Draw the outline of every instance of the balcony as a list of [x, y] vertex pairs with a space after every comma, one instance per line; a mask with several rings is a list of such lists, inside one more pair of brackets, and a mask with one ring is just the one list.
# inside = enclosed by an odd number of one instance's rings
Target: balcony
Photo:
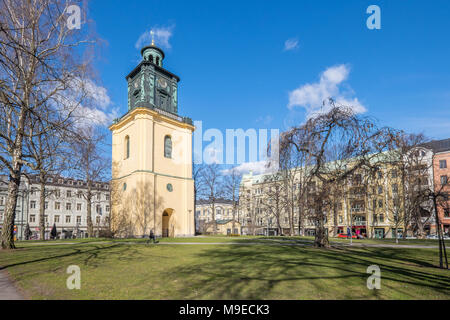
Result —
[[367, 221], [365, 217], [355, 217], [354, 220], [353, 225], [356, 226], [365, 226], [367, 225]]

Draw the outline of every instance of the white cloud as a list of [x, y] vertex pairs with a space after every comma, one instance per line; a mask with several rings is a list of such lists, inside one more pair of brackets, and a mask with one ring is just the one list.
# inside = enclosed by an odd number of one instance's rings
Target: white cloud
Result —
[[76, 125], [80, 127], [87, 126], [105, 126], [110, 124], [112, 120], [118, 117], [118, 108], [111, 108], [112, 103], [106, 88], [96, 84], [92, 79], [82, 79], [77, 77], [70, 80], [68, 87], [64, 90], [59, 91], [53, 98], [55, 103], [55, 108], [64, 115], [71, 113]]
[[318, 113], [329, 111], [330, 107], [328, 103], [328, 98], [333, 98], [338, 105], [344, 105], [352, 108], [357, 113], [363, 113], [367, 111], [366, 107], [362, 105], [351, 89], [344, 91], [340, 87], [348, 78], [350, 71], [348, 66], [341, 64], [327, 69], [321, 74], [319, 82], [306, 84], [290, 92], [289, 93], [289, 102], [288, 106], [291, 110], [295, 107], [301, 107], [306, 109], [307, 115], [308, 118]]
[[87, 94], [95, 101], [96, 105], [102, 109], [106, 109], [111, 103], [111, 101], [106, 88], [96, 85], [92, 80], [88, 79], [84, 81], [84, 87], [86, 91]]
[[279, 136], [271, 138], [271, 145], [272, 145], [270, 154], [265, 156], [260, 155], [260, 161], [250, 162], [245, 162], [238, 165], [233, 168], [222, 170], [223, 175], [229, 175], [234, 170], [241, 174], [246, 174], [251, 172], [255, 174], [274, 173], [278, 171], [279, 167]]
[[238, 173], [242, 174], [246, 174], [250, 172], [254, 174], [260, 174], [274, 172], [277, 170], [274, 170], [273, 166], [268, 166], [269, 160], [264, 161], [250, 162], [245, 162], [233, 168], [229, 169], [222, 170], [223, 175], [227, 175], [231, 174], [232, 170], [236, 170]]
[[150, 45], [152, 40], [151, 32], [153, 31], [154, 35], [155, 45], [156, 45], [165, 49], [170, 49], [171, 47], [169, 41], [173, 34], [174, 25], [166, 27], [154, 27], [149, 30], [144, 32], [138, 39], [135, 45], [136, 49], [140, 50], [140, 49], [146, 45]]
[[75, 115], [78, 119], [79, 126], [85, 126], [96, 125], [105, 126], [111, 124], [114, 119], [118, 117], [118, 109], [114, 109], [109, 112], [105, 112], [101, 110], [93, 108], [86, 107], [80, 106]]
[[284, 44], [284, 51], [287, 51], [297, 49], [299, 46], [299, 42], [297, 38], [292, 38], [287, 40], [286, 40]]

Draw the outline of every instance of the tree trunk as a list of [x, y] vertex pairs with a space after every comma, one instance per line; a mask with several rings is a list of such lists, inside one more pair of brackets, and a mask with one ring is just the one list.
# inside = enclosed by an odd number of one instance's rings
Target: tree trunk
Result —
[[436, 224], [436, 232], [438, 236], [439, 246], [439, 266], [442, 270], [444, 268], [443, 263], [443, 242], [441, 238], [440, 225], [440, 221], [438, 212], [438, 208], [437, 203], [436, 196], [433, 196], [433, 202], [435, 214]]
[[302, 236], [303, 235], [302, 224], [302, 216], [301, 211], [303, 209], [299, 207], [298, 225], [298, 232], [299, 236]]
[[[22, 163], [20, 161], [22, 157], [23, 139], [24, 134], [23, 132], [25, 124], [25, 119], [27, 115], [25, 108], [21, 108], [17, 129], [17, 133], [14, 145], [12, 148], [12, 161], [11, 165], [12, 167], [9, 173], [8, 195], [4, 212], [5, 216], [3, 225], [1, 245], [2, 249], [15, 249], [13, 230], [14, 232], [15, 215], [18, 195], [21, 178]], [[25, 103], [28, 103], [28, 99], [25, 99]]]
[[40, 236], [40, 240], [45, 240], [45, 191], [45, 178], [41, 173], [39, 177], [40, 181], [40, 205], [39, 224]]
[[279, 236], [282, 235], [282, 229], [280, 221], [280, 216], [279, 205], [277, 201], [276, 210], [276, 218], [277, 222], [278, 234]]
[[92, 182], [88, 181], [88, 189], [86, 197], [87, 201], [87, 227], [88, 237], [93, 237], [94, 229], [93, 231], [92, 214], [92, 192], [91, 183]]
[[292, 190], [291, 193], [291, 198], [289, 204], [289, 209], [290, 215], [289, 219], [290, 225], [290, 236], [293, 236], [294, 234], [294, 229], [295, 231], [294, 224], [294, 194]]
[[[15, 249], [14, 240], [14, 235], [13, 233], [14, 229], [15, 215], [17, 203], [18, 194], [20, 182], [20, 168], [11, 174], [10, 173], [8, 188], [8, 192], [5, 210], [5, 217], [3, 222], [2, 237], [2, 241], [1, 243], [2, 249]], [[17, 164], [18, 167], [21, 168], [21, 165]]]
[[234, 199], [233, 200], [233, 215], [231, 216], [233, 216], [232, 220], [233, 218], [232, 225], [232, 230], [231, 234], [234, 234], [235, 228], [235, 211], [236, 211]]
[[216, 233], [217, 227], [215, 213], [215, 202], [213, 199], [212, 206], [212, 212], [213, 228], [213, 233], [211, 234], [215, 235]]
[[329, 247], [329, 242], [328, 237], [325, 231], [324, 222], [323, 212], [321, 206], [318, 206], [316, 214], [316, 227], [317, 225], [316, 232], [314, 246], [319, 248], [324, 247]]
[[337, 226], [338, 224], [337, 205], [336, 201], [333, 201], [333, 234], [334, 237], [337, 237], [337, 232], [338, 228]]

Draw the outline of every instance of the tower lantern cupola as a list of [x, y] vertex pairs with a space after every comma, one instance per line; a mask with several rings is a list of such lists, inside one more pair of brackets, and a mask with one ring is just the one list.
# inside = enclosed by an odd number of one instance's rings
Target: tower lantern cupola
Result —
[[152, 44], [144, 47], [141, 51], [141, 55], [142, 55], [144, 61], [148, 61], [160, 67], [164, 66], [163, 65], [162, 62], [165, 56], [163, 50], [158, 47], [154, 44], [154, 41], [152, 41]]
[[142, 48], [141, 53], [142, 56], [144, 61], [147, 61], [156, 65], [160, 67], [162, 67], [162, 62], [164, 58], [164, 54], [163, 50], [156, 46], [154, 40], [154, 34], [153, 30], [150, 32], [152, 39], [151, 45]]

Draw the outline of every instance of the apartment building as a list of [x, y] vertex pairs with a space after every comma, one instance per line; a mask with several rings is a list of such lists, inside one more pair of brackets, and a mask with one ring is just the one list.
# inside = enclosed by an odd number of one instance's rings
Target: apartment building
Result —
[[[69, 238], [76, 237], [80, 238], [87, 237], [87, 202], [86, 198], [87, 184], [85, 181], [59, 176], [48, 177], [46, 184], [45, 215], [46, 237], [47, 239], [53, 225], [56, 225], [59, 238]], [[19, 190], [19, 195], [15, 223], [17, 227], [16, 239], [24, 239], [25, 228], [28, 222], [31, 230], [33, 239], [39, 239], [40, 186], [37, 176], [32, 176], [28, 179], [23, 176]], [[92, 199], [91, 208], [92, 220], [94, 227], [95, 236], [103, 229], [109, 225], [110, 207], [110, 187], [108, 182], [95, 182], [93, 188], [94, 197]], [[0, 228], [2, 227], [3, 221], [4, 207], [7, 195], [7, 176], [0, 176]]]
[[[441, 228], [445, 234], [450, 234], [450, 162], [450, 139], [446, 139], [444, 140], [433, 141], [428, 144], [431, 149], [433, 149], [434, 153], [433, 161], [434, 183], [436, 193], [440, 193], [444, 196], [438, 200], [438, 212]], [[435, 225], [433, 225], [431, 229], [435, 230]]]
[[[195, 212], [196, 232], [201, 233], [206, 231], [206, 225], [210, 224], [213, 220], [212, 213], [212, 205], [211, 201], [201, 199], [196, 201]], [[233, 221], [233, 201], [226, 199], [216, 199], [214, 206], [215, 213], [215, 217], [216, 222], [219, 221], [223, 224], [224, 222]], [[234, 219], [238, 222], [241, 221], [239, 210], [236, 211]], [[240, 231], [237, 233], [240, 234]]]
[[[392, 155], [388, 153], [383, 154], [373, 160], [379, 166], [376, 174], [369, 174], [365, 172], [356, 172], [340, 187], [339, 193], [331, 197], [333, 203], [324, 210], [325, 219], [324, 224], [329, 234], [340, 233], [347, 234], [350, 228], [354, 234], [359, 234], [372, 238], [394, 238], [398, 236], [413, 236], [413, 230], [407, 229], [405, 213], [412, 204], [405, 200], [407, 193], [416, 191], [420, 188], [433, 188], [433, 152], [431, 148], [422, 147], [414, 150], [416, 162], [410, 164], [408, 171], [411, 176], [406, 178], [389, 161]], [[276, 177], [277, 173], [271, 173], [258, 175], [248, 174], [243, 176], [240, 187], [240, 207], [243, 218], [242, 224], [243, 234], [269, 235], [290, 234], [313, 236], [316, 231], [315, 221], [311, 218], [315, 210], [313, 193], [322, 187], [320, 181], [309, 181], [306, 205], [302, 212], [300, 221], [299, 207], [294, 204], [291, 208], [287, 208], [285, 198], [288, 191], [295, 199], [296, 191], [300, 189], [305, 168], [296, 168], [288, 186], [280, 184]], [[419, 223], [423, 225], [425, 232], [429, 233], [434, 222], [432, 211], [432, 203], [427, 200], [420, 204], [422, 213]]]

